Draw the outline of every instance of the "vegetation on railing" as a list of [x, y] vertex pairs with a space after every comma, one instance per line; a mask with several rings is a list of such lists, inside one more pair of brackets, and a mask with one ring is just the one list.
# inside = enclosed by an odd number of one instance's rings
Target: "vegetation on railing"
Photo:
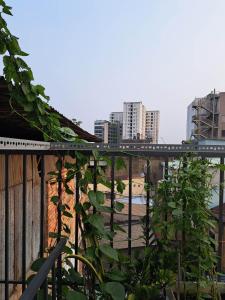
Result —
[[[166, 287], [179, 283], [176, 290], [179, 294], [179, 284], [180, 280], [197, 282], [197, 299], [204, 299], [200, 287], [210, 281], [214, 282], [216, 259], [214, 248], [214, 240], [210, 236], [213, 226], [212, 217], [208, 208], [212, 188], [208, 162], [195, 157], [186, 157], [180, 160], [180, 164], [163, 180], [159, 183], [150, 216], [152, 220], [151, 226], [157, 237], [154, 245], [145, 248], [141, 254], [130, 257], [126, 256], [112, 247], [110, 243], [118, 231], [123, 229], [117, 224], [113, 224], [113, 230], [104, 226], [104, 215], [123, 210], [123, 203], [115, 201], [113, 209], [105, 204], [105, 195], [100, 191], [89, 188], [94, 181], [105, 185], [110, 188], [112, 183], [107, 180], [102, 169], [98, 163], [102, 159], [110, 164], [109, 159], [100, 157], [95, 151], [92, 155], [97, 163], [96, 168], [91, 171], [88, 167], [91, 158], [76, 151], [73, 156], [75, 163], [66, 163], [63, 159], [59, 158], [56, 164], [56, 171], [50, 173], [64, 192], [70, 195], [74, 194], [68, 183], [77, 175], [79, 179], [79, 187], [86, 200], [76, 204], [75, 209], [81, 237], [81, 244], [78, 255], [73, 253], [75, 245], [69, 242], [64, 250], [62, 280], [68, 284], [63, 286], [63, 299], [103, 299], [124, 300], [160, 299]], [[22, 117], [32, 126], [42, 131], [45, 140], [59, 141], [63, 140], [74, 141], [77, 137], [71, 129], [61, 127], [58, 114], [52, 113], [48, 103], [49, 99], [45, 94], [43, 86], [33, 84], [33, 75], [31, 69], [22, 58], [27, 55], [19, 46], [18, 38], [11, 34], [4, 19], [3, 14], [11, 15], [11, 9], [4, 1], [0, 0], [0, 6], [3, 10], [0, 14], [0, 52], [3, 56], [4, 70], [4, 77], [8, 84], [10, 93], [10, 105], [17, 114], [17, 105], [23, 109]], [[57, 194], [52, 197], [52, 201], [62, 215], [61, 234], [51, 233], [51, 237], [70, 236], [70, 229], [64, 221], [64, 217], [72, 218], [71, 209], [68, 205], [62, 201], [61, 196]], [[84, 266], [82, 274], [75, 272], [74, 267], [71, 261], [75, 259], [81, 261]], [[121, 180], [116, 180], [115, 184], [118, 192], [122, 193], [125, 187]], [[213, 282], [212, 298], [219, 299], [216, 289], [216, 285]], [[124, 166], [123, 160], [118, 159], [116, 164], [119, 168]], [[184, 298], [188, 299], [188, 291], [184, 293]], [[34, 265], [37, 271], [38, 260]], [[66, 176], [62, 175], [65, 169]], [[144, 231], [146, 235], [148, 231]]]
[[[160, 254], [163, 271], [170, 276], [172, 271], [174, 283], [176, 279], [180, 280], [197, 282], [197, 299], [203, 299], [203, 294], [199, 291], [201, 287], [207, 285], [207, 282], [216, 280], [216, 274], [215, 270], [217, 259], [215, 251], [215, 239], [210, 236], [215, 234], [215, 224], [213, 216], [209, 208], [213, 187], [211, 182], [212, 176], [212, 172], [208, 172], [212, 166], [208, 160], [204, 160], [194, 157], [188, 156], [180, 159], [179, 166], [174, 168], [168, 176], [168, 178], [160, 183], [152, 212], [153, 220], [153, 226], [158, 237], [158, 244], [160, 247], [159, 256]], [[213, 299], [217, 299], [216, 285], [212, 292]], [[171, 281], [168, 277], [167, 284]], [[176, 278], [179, 273], [180, 278]]]

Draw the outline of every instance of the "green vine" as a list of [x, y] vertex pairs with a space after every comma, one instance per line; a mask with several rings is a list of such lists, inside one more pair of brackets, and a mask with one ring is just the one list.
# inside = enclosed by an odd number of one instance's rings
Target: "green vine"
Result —
[[[34, 127], [43, 133], [44, 140], [63, 141], [61, 140], [74, 141], [76, 138], [76, 134], [69, 128], [60, 126], [60, 117], [57, 113], [53, 113], [48, 103], [50, 98], [45, 93], [45, 88], [41, 85], [36, 85], [32, 83], [34, 80], [32, 70], [24, 60], [23, 57], [27, 56], [28, 54], [21, 50], [18, 40], [18, 38], [11, 33], [3, 16], [4, 14], [8, 15], [12, 15], [11, 11], [11, 7], [6, 5], [5, 1], [0, 0], [0, 6], [1, 10], [0, 15], [0, 53], [3, 57], [3, 64], [4, 66], [3, 71], [4, 77], [8, 85], [10, 96], [10, 103], [12, 110], [18, 114], [29, 123], [31, 127]], [[18, 107], [23, 108], [23, 113], [21, 115], [18, 111]]]

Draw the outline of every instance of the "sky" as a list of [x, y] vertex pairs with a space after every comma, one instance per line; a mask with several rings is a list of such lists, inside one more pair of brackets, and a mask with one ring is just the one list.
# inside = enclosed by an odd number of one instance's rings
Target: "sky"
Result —
[[180, 143], [186, 136], [186, 113], [187, 105], [196, 97], [204, 96], [214, 89], [218, 91], [225, 91], [225, 0], [219, 0], [63, 0], [8, 0], [7, 3], [13, 7], [13, 17], [7, 18], [9, 27], [13, 33], [20, 38], [20, 44], [22, 49], [30, 54], [26, 60], [32, 68], [36, 82], [46, 86], [46, 92], [51, 98], [50, 104], [69, 118], [75, 118], [82, 121], [82, 127], [93, 133], [93, 124], [95, 119], [108, 119], [111, 111], [123, 111], [123, 101], [142, 101], [148, 110], [160, 110], [160, 143]]

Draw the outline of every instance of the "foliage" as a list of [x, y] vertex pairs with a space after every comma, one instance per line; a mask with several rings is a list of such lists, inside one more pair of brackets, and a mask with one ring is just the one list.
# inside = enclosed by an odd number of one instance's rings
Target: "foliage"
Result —
[[[0, 53], [3, 57], [3, 64], [4, 66], [3, 71], [4, 77], [8, 85], [10, 96], [10, 104], [13, 111], [18, 114], [32, 126], [30, 127], [34, 127], [42, 132], [45, 139], [46, 140], [62, 141], [60, 140], [74, 141], [77, 137], [75, 133], [69, 128], [60, 126], [60, 117], [58, 113], [53, 113], [48, 103], [50, 98], [45, 93], [45, 89], [42, 85], [36, 84], [38, 85], [33, 84], [34, 79], [33, 72], [23, 58], [29, 54], [23, 52], [19, 44], [18, 38], [11, 33], [3, 16], [3, 14], [12, 15], [10, 6], [6, 5], [5, 1], [0, 0], [0, 8], [2, 9], [0, 15]], [[21, 114], [17, 111], [18, 107], [23, 108], [23, 113]]]
[[[209, 171], [210, 165], [209, 161], [190, 156], [186, 156], [180, 160], [178, 168], [174, 168], [167, 178], [160, 183], [157, 192], [157, 197], [153, 211], [153, 222], [161, 249], [160, 257], [166, 269], [170, 270], [176, 274], [178, 270], [178, 253], [180, 253], [181, 259], [180, 258], [182, 277], [183, 280], [196, 281], [199, 287], [207, 283], [208, 280], [214, 280], [215, 274], [215, 267], [217, 261], [215, 251], [215, 240], [210, 237], [210, 233], [214, 228], [213, 217], [209, 209], [212, 187], [211, 181], [212, 175]], [[198, 289], [197, 299], [202, 299], [200, 293]]]

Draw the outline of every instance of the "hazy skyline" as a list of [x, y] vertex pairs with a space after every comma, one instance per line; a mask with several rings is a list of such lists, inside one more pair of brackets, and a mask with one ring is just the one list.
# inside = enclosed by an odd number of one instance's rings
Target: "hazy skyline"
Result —
[[186, 107], [196, 97], [204, 96], [212, 90], [225, 91], [225, 19], [224, 15], [225, 7], [225, 0], [157, 0], [153, 1], [147, 0], [69, 0], [65, 1], [53, 0], [30, 1], [26, 0], [7, 1], [13, 8], [13, 17], [8, 18], [9, 27], [14, 34], [19, 37], [22, 49], [31, 54], [27, 59], [33, 70], [36, 82], [43, 84], [46, 88], [46, 92], [51, 98], [50, 104], [66, 116], [70, 118], [75, 118], [82, 121], [82, 127], [88, 131], [93, 132], [94, 119], [108, 119], [110, 111], [122, 111], [124, 101], [141, 101], [150, 110], [160, 110], [160, 136], [168, 143], [178, 143], [186, 137]]

